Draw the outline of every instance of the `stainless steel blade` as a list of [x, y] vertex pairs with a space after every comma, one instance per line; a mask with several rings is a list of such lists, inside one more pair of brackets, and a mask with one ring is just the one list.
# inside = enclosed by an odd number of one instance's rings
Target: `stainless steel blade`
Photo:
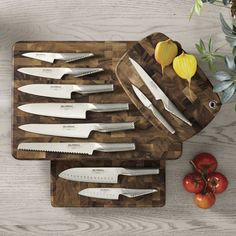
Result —
[[86, 58], [94, 56], [94, 54], [92, 53], [59, 53], [41, 52], [31, 52], [27, 53], [23, 53], [22, 56], [48, 62], [53, 63], [55, 59], [56, 60], [65, 60], [66, 62], [70, 62]]
[[136, 86], [132, 85], [132, 87], [135, 93], [139, 99], [143, 104], [145, 107], [149, 108], [150, 106], [151, 105], [152, 105], [151, 101], [139, 90]]
[[104, 132], [110, 132], [126, 130], [134, 129], [134, 123], [132, 122], [123, 122], [121, 123], [94, 123], [72, 124], [27, 124], [19, 126], [19, 128], [25, 131], [36, 133], [38, 134], [49, 135], [65, 137], [82, 138], [88, 138], [90, 133], [93, 131]]
[[87, 188], [83, 190], [82, 190], [78, 193], [79, 195], [87, 197], [104, 199], [117, 200], [119, 199], [119, 195], [123, 195], [130, 198], [136, 197], [152, 193], [157, 192], [157, 190], [155, 189], [134, 189], [116, 188]]
[[156, 100], [160, 100], [162, 101], [165, 108], [168, 111], [177, 117], [182, 120], [189, 125], [192, 126], [191, 122], [186, 119], [184, 115], [180, 112], [172, 102], [159, 87], [146, 72], [136, 61], [131, 58], [129, 58], [130, 61], [139, 75], [142, 80], [149, 89], [155, 98]]
[[125, 103], [106, 104], [84, 103], [33, 103], [31, 104], [27, 104], [17, 107], [21, 110], [28, 113], [39, 115], [40, 115], [65, 118], [84, 119], [86, 118], [86, 112], [88, 111], [99, 112], [108, 112], [117, 111], [128, 110], [129, 108], [129, 104]]
[[71, 94], [74, 92], [84, 94], [96, 93], [113, 91], [115, 89], [114, 88], [113, 84], [97, 85], [88, 85], [58, 84], [29, 84], [31, 85], [26, 85], [18, 88], [18, 90], [27, 93], [35, 95], [42, 96], [57, 98], [71, 99]]
[[159, 169], [151, 168], [145, 168], [131, 169], [118, 167], [116, 168], [109, 168], [111, 167], [103, 168], [104, 167], [88, 168], [83, 167], [81, 168], [72, 168], [65, 170], [59, 174], [59, 178], [60, 177], [67, 180], [83, 182], [104, 183], [118, 183], [118, 179], [119, 175], [133, 176], [148, 175], [152, 175], [159, 174]]

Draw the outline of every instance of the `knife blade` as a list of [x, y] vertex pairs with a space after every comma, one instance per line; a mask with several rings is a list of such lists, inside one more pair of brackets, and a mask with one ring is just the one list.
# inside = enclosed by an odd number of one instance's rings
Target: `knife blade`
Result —
[[65, 84], [29, 84], [31, 85], [26, 85], [18, 88], [19, 91], [26, 93], [35, 95], [48, 97], [57, 98], [71, 99], [71, 95], [73, 92], [82, 94], [86, 94], [97, 93], [114, 91], [114, 86], [113, 84], [95, 85], [85, 85]]
[[33, 151], [55, 152], [60, 153], [82, 154], [92, 155], [94, 151], [105, 152], [111, 152], [130, 151], [135, 150], [135, 144], [133, 143], [99, 143], [93, 142], [81, 143], [75, 142], [77, 143], [55, 143], [51, 142], [49, 143], [43, 142], [45, 143], [20, 143], [17, 148], [18, 150]]
[[34, 103], [30, 104], [27, 104], [19, 106], [18, 109], [28, 113], [39, 115], [47, 116], [64, 118], [85, 119], [86, 117], [86, 113], [87, 111], [98, 112], [111, 112], [129, 110], [129, 104], [127, 103], [114, 103], [106, 104], [86, 103]]
[[143, 104], [146, 107], [150, 110], [151, 110], [154, 116], [164, 125], [167, 130], [173, 134], [175, 133], [175, 131], [174, 129], [163, 116], [153, 105], [149, 99], [135, 86], [133, 84], [132, 87], [135, 93], [139, 99]]
[[156, 189], [135, 189], [117, 188], [87, 188], [83, 190], [82, 190], [78, 193], [79, 195], [92, 198], [107, 199], [113, 200], [117, 200], [119, 199], [119, 195], [121, 195], [125, 196], [129, 198], [133, 198], [153, 193], [159, 191]]
[[161, 100], [163, 103], [165, 109], [169, 112], [177, 117], [186, 123], [190, 126], [192, 126], [191, 122], [180, 112], [172, 102], [159, 87], [146, 72], [136, 61], [131, 58], [129, 58], [130, 61], [139, 75], [142, 80], [149, 89], [156, 100]]
[[50, 135], [63, 137], [82, 138], [88, 138], [90, 133], [93, 131], [104, 132], [110, 132], [128, 130], [134, 129], [134, 122], [124, 122], [120, 123], [94, 123], [72, 124], [28, 124], [22, 125], [18, 127], [22, 130], [34, 133], [46, 135]]
[[27, 53], [23, 53], [22, 56], [39, 60], [51, 63], [55, 62], [53, 61], [56, 60], [63, 60], [67, 62], [71, 62], [82, 59], [94, 56], [94, 54], [92, 53], [60, 53], [42, 52], [29, 52]]
[[72, 75], [75, 77], [80, 77], [104, 71], [103, 68], [71, 68], [53, 67], [23, 67], [25, 68], [20, 68], [16, 70], [22, 73], [39, 77], [49, 78], [56, 79], [60, 79], [65, 75]]
[[73, 168], [67, 169], [63, 171], [59, 174], [59, 177], [67, 180], [83, 182], [100, 183], [118, 183], [118, 179], [119, 175], [130, 176], [154, 175], [159, 174], [159, 169], [155, 168], [151, 168], [133, 169], [117, 167], [118, 168], [102, 168], [104, 167], [89, 168], [83, 167], [85, 168]]

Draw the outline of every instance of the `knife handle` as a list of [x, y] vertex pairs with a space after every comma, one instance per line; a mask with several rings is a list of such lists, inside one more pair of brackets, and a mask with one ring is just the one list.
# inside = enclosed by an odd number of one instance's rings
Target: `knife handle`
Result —
[[99, 72], [104, 71], [103, 68], [69, 68], [69, 72], [68, 70], [67, 74], [74, 75], [74, 77], [79, 77], [83, 76], [88, 75]]
[[124, 168], [121, 173], [121, 175], [130, 176], [134, 176], [149, 175], [154, 175], [159, 174], [159, 169], [155, 168], [150, 168], [134, 169]]
[[112, 104], [92, 104], [92, 105], [91, 109], [89, 109], [90, 111], [99, 112], [107, 112], [120, 111], [129, 110], [129, 104], [127, 103], [116, 103]]
[[120, 123], [102, 123], [98, 124], [96, 130], [102, 132], [109, 132], [118, 131], [134, 129], [135, 127], [134, 122], [124, 122]]
[[96, 147], [96, 151], [105, 152], [111, 152], [128, 151], [135, 150], [135, 144], [133, 143], [100, 143], [98, 147]]
[[173, 134], [175, 133], [175, 130], [174, 129], [163, 116], [152, 104], [149, 107], [149, 108], [157, 119], [164, 125], [167, 130]]
[[73, 90], [73, 92], [76, 92], [82, 94], [89, 94], [94, 93], [107, 92], [114, 91], [114, 85], [112, 84], [107, 84], [103, 85], [74, 85]]

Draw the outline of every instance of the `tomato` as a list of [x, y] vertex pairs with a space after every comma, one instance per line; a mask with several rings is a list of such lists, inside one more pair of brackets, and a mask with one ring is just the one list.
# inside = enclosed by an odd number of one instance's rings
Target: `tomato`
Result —
[[205, 183], [200, 173], [196, 172], [192, 173], [191, 173], [185, 176], [183, 180], [183, 185], [186, 191], [193, 193], [198, 193], [202, 191], [204, 189]]
[[218, 172], [214, 172], [214, 173], [209, 174], [207, 179], [208, 185], [212, 192], [217, 193], [221, 193], [225, 191], [227, 189], [228, 185], [228, 181], [226, 177], [222, 174]]
[[212, 155], [208, 153], [201, 153], [196, 156], [195, 157], [192, 162], [193, 162], [196, 168], [196, 171], [201, 172], [205, 175], [206, 175], [215, 171], [218, 165], [216, 158]]
[[205, 193], [196, 193], [194, 199], [195, 204], [200, 208], [207, 209], [211, 207], [215, 204], [216, 199], [214, 193], [210, 192], [212, 191], [208, 191]]

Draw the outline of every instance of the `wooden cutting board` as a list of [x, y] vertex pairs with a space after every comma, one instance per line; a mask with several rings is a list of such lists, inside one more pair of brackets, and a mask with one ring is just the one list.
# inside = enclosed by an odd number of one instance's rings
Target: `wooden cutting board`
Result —
[[[174, 159], [178, 158], [181, 154], [182, 148], [182, 144], [171, 137], [168, 137], [165, 132], [160, 132], [160, 130], [153, 127], [142, 115], [131, 102], [129, 98], [123, 90], [116, 77], [114, 71], [117, 64], [122, 56], [135, 42], [19, 42], [14, 45], [13, 56], [14, 73], [13, 86], [12, 123], [12, 153], [14, 157], [18, 159], [29, 160], [33, 159], [38, 160], [86, 160], [92, 157], [87, 155], [64, 154], [27, 151], [17, 151], [18, 144], [25, 142], [90, 142], [94, 141], [101, 142], [136, 142], [136, 151], [127, 152], [107, 153], [95, 152], [92, 158], [95, 160], [109, 160], [113, 159], [120, 160], [145, 160]], [[87, 120], [66, 119], [33, 115], [20, 111], [17, 107], [24, 104], [38, 102], [71, 102], [114, 103], [119, 102], [130, 103], [130, 110], [126, 111], [109, 113], [99, 113], [87, 112]], [[23, 131], [17, 128], [21, 125], [32, 123], [48, 123], [52, 124], [59, 123], [109, 122], [123, 122], [134, 121], [136, 126], [134, 131], [106, 133], [93, 132], [88, 139], [81, 139], [47, 136]], [[17, 90], [21, 86], [34, 83], [63, 84], [115, 84], [115, 91], [111, 93], [96, 94], [85, 96], [78, 94], [73, 94], [72, 100], [51, 98], [36, 96], [23, 93]], [[82, 78], [75, 78], [69, 75], [60, 80], [41, 78], [23, 74], [17, 71], [18, 68], [25, 67], [101, 67], [106, 70], [102, 73], [96, 74]], [[33, 51], [65, 52], [93, 52], [96, 56], [92, 58], [71, 63], [66, 63], [62, 61], [57, 61], [53, 64], [20, 56], [24, 53]]]
[[[162, 207], [165, 203], [165, 161], [148, 161], [150, 160], [142, 161], [118, 161], [113, 159], [109, 161], [94, 161], [90, 160], [84, 161], [51, 161], [51, 202], [53, 207]], [[119, 176], [119, 183], [115, 184], [108, 184], [86, 183], [70, 181], [58, 177], [59, 173], [71, 167], [95, 167], [93, 166], [100, 167], [133, 167], [131, 168], [151, 167], [160, 169], [160, 174], [156, 175], [132, 177], [124, 176]], [[120, 196], [119, 200], [109, 200], [90, 198], [78, 195], [78, 192], [87, 188], [96, 188], [94, 187], [127, 188], [148, 188], [157, 189], [158, 191], [152, 194], [147, 195], [135, 198], [129, 198], [122, 196]]]
[[[208, 79], [201, 69], [198, 67], [197, 72], [192, 79], [191, 86], [191, 94], [189, 90], [187, 81], [179, 78], [173, 69], [172, 65], [165, 68], [164, 75], [162, 75], [161, 66], [155, 61], [154, 52], [157, 43], [168, 39], [168, 37], [161, 33], [154, 33], [133, 45], [124, 55], [119, 62], [116, 69], [116, 74], [119, 81], [128, 96], [143, 115], [153, 126], [157, 128], [157, 132], [178, 142], [182, 142], [188, 139], [200, 131], [207, 126], [219, 111], [221, 106], [220, 99], [218, 95], [212, 91], [212, 86]], [[129, 60], [129, 57], [133, 58], [137, 62], [138, 62], [149, 75], [168, 97], [192, 124], [192, 127], [188, 125], [165, 110], [161, 101], [156, 101], [154, 97], [141, 79]], [[143, 106], [143, 105], [137, 97], [132, 88], [132, 84], [139, 88], [151, 101], [154, 105], [163, 115], [167, 120], [176, 130], [176, 135], [173, 135], [167, 131], [164, 127], [155, 117], [150, 110]], [[179, 55], [183, 51], [180, 44], [176, 41], [179, 51]]]

